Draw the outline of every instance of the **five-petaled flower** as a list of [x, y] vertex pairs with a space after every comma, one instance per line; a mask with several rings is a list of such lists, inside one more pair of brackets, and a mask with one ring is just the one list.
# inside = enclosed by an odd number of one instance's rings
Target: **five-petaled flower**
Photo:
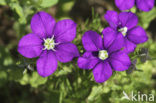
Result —
[[127, 53], [124, 52], [120, 49], [123, 47], [124, 41], [123, 36], [120, 32], [117, 34], [111, 31], [111, 29], [107, 28], [108, 29], [104, 29], [102, 33], [103, 33], [103, 39], [100, 35], [93, 31], [86, 31], [82, 38], [82, 42], [83, 46], [86, 51], [83, 55], [83, 56], [78, 58], [78, 66], [83, 69], [93, 69], [93, 74], [96, 82], [101, 83], [107, 80], [111, 77], [112, 73], [113, 70], [118, 71], [122, 71], [126, 70], [130, 67], [131, 63], [130, 59]]
[[77, 48], [74, 44], [70, 43], [75, 37], [76, 35], [76, 23], [75, 23], [71, 20], [70, 19], [62, 20], [56, 23], [54, 19], [48, 14], [42, 11], [37, 13], [32, 17], [31, 24], [32, 33], [26, 35], [19, 41], [18, 48], [18, 52], [25, 57], [30, 58], [34, 58], [39, 56], [39, 58], [37, 61], [37, 70], [40, 76], [45, 77], [51, 75], [57, 69], [58, 61], [63, 62], [63, 63], [71, 61], [74, 57], [78, 57], [79, 55], [78, 49]]
[[115, 3], [117, 7], [121, 10], [128, 10], [134, 6], [136, 4], [137, 7], [141, 10], [146, 12], [151, 10], [154, 6], [154, 4], [155, 0], [115, 0]]
[[104, 16], [108, 23], [109, 23], [110, 27], [108, 27], [105, 29], [105, 33], [106, 32], [110, 34], [110, 36], [114, 36], [116, 34], [121, 33], [123, 34], [123, 38], [125, 43], [124, 44], [124, 51], [128, 53], [133, 52], [135, 49], [137, 44], [143, 43], [147, 41], [148, 39], [147, 35], [145, 31], [142, 27], [138, 26], [137, 27], [138, 22], [138, 18], [137, 17], [134, 13], [130, 12], [121, 12], [119, 15], [117, 12], [113, 11], [107, 11], [105, 15]]

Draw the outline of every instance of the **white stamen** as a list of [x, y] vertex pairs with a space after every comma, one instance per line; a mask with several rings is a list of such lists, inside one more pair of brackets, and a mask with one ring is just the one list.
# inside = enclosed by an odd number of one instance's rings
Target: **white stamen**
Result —
[[50, 50], [57, 51], [53, 48], [56, 48], [54, 47], [60, 43], [55, 43], [54, 38], [54, 34], [51, 38], [43, 39], [44, 41], [44, 46], [43, 50]]
[[108, 58], [108, 52], [105, 50], [100, 50], [98, 56], [101, 60], [104, 60]]
[[121, 28], [117, 31], [121, 32], [124, 36], [126, 36], [128, 29], [127, 27], [122, 27], [124, 28]]

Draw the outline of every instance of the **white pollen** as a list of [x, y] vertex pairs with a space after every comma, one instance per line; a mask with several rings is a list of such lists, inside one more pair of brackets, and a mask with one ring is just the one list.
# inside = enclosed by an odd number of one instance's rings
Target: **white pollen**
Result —
[[105, 50], [100, 50], [98, 54], [99, 59], [104, 60], [108, 58], [108, 52]]
[[117, 30], [120, 32], [125, 36], [126, 36], [128, 29], [127, 27], [124, 27]]

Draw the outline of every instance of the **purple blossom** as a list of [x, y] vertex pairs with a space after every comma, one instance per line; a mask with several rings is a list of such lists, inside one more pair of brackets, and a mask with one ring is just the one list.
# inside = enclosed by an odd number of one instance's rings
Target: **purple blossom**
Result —
[[48, 14], [42, 11], [37, 13], [32, 17], [31, 24], [32, 33], [30, 33], [26, 35], [19, 41], [18, 48], [18, 52], [25, 57], [30, 58], [32, 58], [39, 57], [38, 61], [37, 59], [37, 70], [40, 76], [45, 77], [50, 75], [55, 72], [56, 68], [57, 70], [58, 61], [63, 62], [63, 63], [71, 61], [73, 58], [79, 56], [79, 53], [77, 48], [74, 44], [70, 43], [75, 37], [76, 35], [76, 23], [75, 23], [71, 20], [70, 19], [62, 20], [56, 23], [54, 19]]
[[141, 10], [147, 12], [151, 10], [154, 6], [154, 4], [155, 0], [115, 0], [115, 3], [117, 7], [121, 10], [128, 10], [134, 6], [136, 4], [137, 7]]
[[126, 70], [130, 67], [131, 63], [130, 59], [127, 53], [121, 51], [122, 46], [123, 48], [124, 40], [123, 36], [119, 31], [118, 33], [114, 32], [112, 32], [111, 28], [107, 28], [103, 30], [103, 39], [100, 35], [93, 31], [86, 31], [82, 38], [82, 43], [86, 51], [83, 55], [83, 56], [78, 58], [78, 66], [83, 69], [93, 69], [93, 74], [96, 82], [101, 83], [107, 80], [111, 77], [112, 73], [113, 70], [118, 71], [122, 71]]
[[147, 41], [148, 39], [148, 38], [145, 31], [142, 27], [138, 26], [137, 27], [138, 22], [138, 18], [137, 17], [134, 13], [130, 12], [121, 12], [119, 15], [117, 12], [113, 11], [107, 11], [105, 15], [104, 16], [108, 23], [109, 23], [110, 27], [107, 27], [105, 31], [103, 32], [107, 31], [107, 29], [113, 33], [119, 33], [119, 32], [123, 34], [124, 40], [124, 51], [128, 53], [133, 52], [135, 49], [137, 44], [143, 43]]

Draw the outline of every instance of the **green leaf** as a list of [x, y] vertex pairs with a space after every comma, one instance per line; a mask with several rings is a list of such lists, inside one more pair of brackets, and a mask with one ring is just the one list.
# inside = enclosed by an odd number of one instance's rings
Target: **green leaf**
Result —
[[44, 8], [49, 7], [50, 7], [58, 3], [58, 0], [42, 0], [42, 2], [40, 6], [42, 7], [46, 7]]

